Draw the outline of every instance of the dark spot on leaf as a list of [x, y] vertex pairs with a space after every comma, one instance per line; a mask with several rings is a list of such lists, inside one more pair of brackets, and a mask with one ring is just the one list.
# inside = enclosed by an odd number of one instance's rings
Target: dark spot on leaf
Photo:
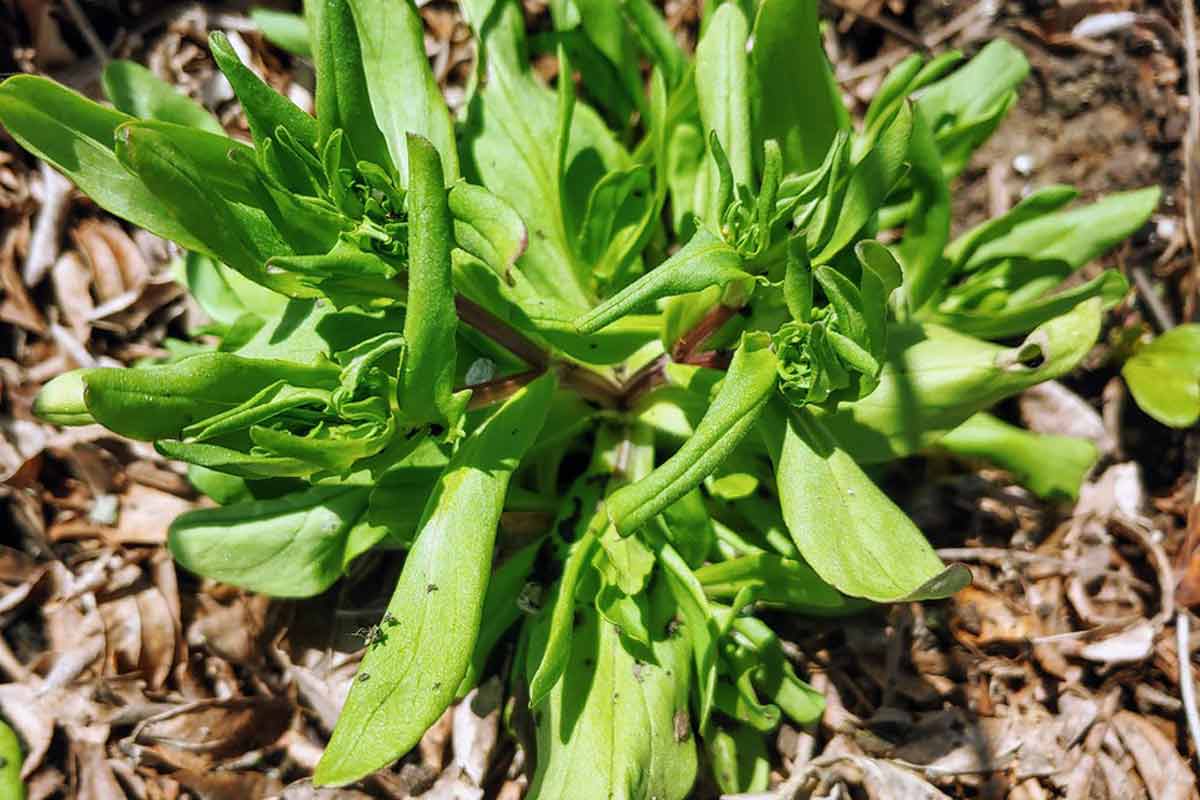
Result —
[[426, 587], [426, 593], [430, 593], [434, 592], [438, 590], [438, 586], [433, 583], [429, 583]]
[[439, 690], [441, 688], [442, 684], [441, 682], [435, 682], [432, 687], [432, 690], [435, 691]]
[[369, 680], [370, 674], [366, 672], [361, 672], [357, 677], [357, 682], [363, 683]]
[[429, 426], [429, 430], [431, 435], [435, 437], [441, 437], [445, 431], [445, 427], [439, 424], [435, 423]]

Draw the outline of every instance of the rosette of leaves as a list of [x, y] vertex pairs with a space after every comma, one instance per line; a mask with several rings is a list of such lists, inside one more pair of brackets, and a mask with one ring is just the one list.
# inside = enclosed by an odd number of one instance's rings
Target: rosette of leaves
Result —
[[[1004, 398], [1071, 370], [1093, 345], [1120, 278], [1059, 291], [1063, 277], [1142, 222], [1151, 204], [1118, 197], [1120, 232], [1087, 224], [1096, 206], [1069, 213], [1030, 200], [951, 244], [948, 183], [1011, 105], [1026, 64], [1014, 48], [991, 46], [958, 71], [954, 55], [902, 63], [886, 81], [861, 126], [851, 126], [820, 47], [816, 3], [785, 0], [707, 4], [697, 53], [689, 59], [648, 0], [554, 2], [555, 31], [534, 43], [555, 48], [562, 78], [550, 89], [532, 72], [519, 2], [464, 0], [481, 59], [462, 115], [451, 118], [425, 58], [420, 18], [411, 0], [315, 0], [301, 17], [259, 16], [261, 23], [316, 63], [316, 118], [268, 88], [218, 33], [212, 51], [246, 112], [252, 143], [229, 139], [208, 113], [134, 65], [116, 62], [104, 74], [110, 108], [38, 77], [18, 76], [0, 85], [0, 120], [18, 141], [69, 176], [102, 207], [187, 249], [178, 274], [210, 316], [217, 347], [188, 343], [164, 363], [69, 373], [45, 387], [35, 410], [60, 425], [97, 422], [189, 463], [194, 484], [221, 505], [180, 516], [170, 534], [172, 553], [187, 570], [277, 597], [324, 593], [367, 551], [393, 549], [403, 568], [314, 779], [329, 786], [350, 783], [406, 754], [452, 702], [505, 663], [527, 749], [532, 797], [688, 797], [699, 770], [698, 742], [724, 792], [763, 790], [769, 773], [765, 738], [785, 717], [803, 726], [819, 718], [823, 700], [797, 673], [768, 621], [773, 611], [822, 616], [856, 613], [872, 603], [947, 597], [967, 582], [966, 569], [942, 564], [920, 531], [860, 467], [940, 445], [1020, 469], [1035, 445], [975, 416]], [[887, 245], [876, 234], [902, 225]]]

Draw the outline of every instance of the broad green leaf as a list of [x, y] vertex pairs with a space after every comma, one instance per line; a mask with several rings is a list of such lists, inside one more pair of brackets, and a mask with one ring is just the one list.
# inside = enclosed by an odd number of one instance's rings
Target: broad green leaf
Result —
[[1008, 424], [987, 413], [979, 413], [943, 436], [937, 445], [956, 455], [986, 460], [1014, 474], [1018, 481], [1043, 498], [1077, 498], [1084, 478], [1099, 459], [1100, 453], [1092, 442], [1077, 437], [1039, 434]]
[[808, 615], [823, 616], [840, 616], [856, 613], [869, 606], [857, 599], [840, 593], [826, 582], [805, 562], [769, 553], [756, 553], [703, 566], [694, 572], [707, 595], [715, 599], [725, 601], [731, 600], [748, 587], [756, 589], [756, 597], [759, 601]]
[[[341, 129], [357, 160], [370, 162], [391, 171], [393, 162], [386, 141], [377, 123], [369, 94], [365, 65], [378, 66], [378, 53], [371, 53], [371, 59], [364, 58], [353, 12], [354, 4], [339, 0], [310, 0], [308, 6], [316, 27], [312, 41], [316, 57], [316, 111], [320, 143], [323, 148], [335, 130]], [[374, 20], [375, 29], [389, 23], [391, 18], [379, 13]], [[394, 73], [388, 85], [404, 80]], [[394, 7], [403, 7], [403, 3], [393, 3]]]
[[422, 20], [411, 0], [350, 0], [362, 52], [362, 64], [371, 104], [403, 184], [407, 186], [411, 181], [409, 160], [411, 156], [407, 137], [416, 133], [430, 141], [441, 158], [443, 178], [447, 186], [452, 185], [459, 175], [458, 157], [452, 121], [426, 57]]
[[[749, 30], [746, 18], [736, 4], [726, 3], [718, 7], [697, 46], [695, 66], [700, 115], [705, 130], [713, 133], [727, 156], [734, 186], [750, 186], [753, 182], [753, 160], [751, 130], [747, 44]], [[711, 193], [708, 205], [701, 209], [706, 223], [714, 229], [719, 229], [723, 210], [718, 193], [712, 191], [719, 182], [718, 167], [709, 159], [706, 180]]]
[[407, 148], [410, 172], [409, 203], [409, 255], [408, 290], [404, 332], [410, 354], [404, 361], [399, 397], [404, 416], [415, 426], [432, 423], [451, 429], [457, 422], [463, 403], [453, 397], [456, 356], [455, 336], [457, 324], [451, 275], [452, 226], [439, 156], [431, 142], [417, 135], [409, 134]]
[[105, 67], [101, 78], [106, 95], [118, 110], [135, 117], [163, 121], [196, 128], [224, 136], [224, 129], [216, 118], [199, 104], [140, 64], [126, 60], [112, 60]]
[[1093, 298], [1078, 305], [1071, 312], [1039, 326], [1017, 346], [1005, 347], [969, 337], [935, 324], [891, 326], [888, 339], [888, 355], [876, 389], [870, 395], [821, 418], [839, 445], [861, 463], [874, 463], [908, 455], [934, 443], [976, 413], [1032, 385], [1061, 376], [1075, 367], [1091, 348], [1099, 335], [1102, 312], [1101, 300]]
[[102, 368], [87, 371], [83, 376], [87, 409], [101, 425], [130, 438], [148, 440], [177, 438], [184, 428], [239, 405], [251, 396], [272, 384], [281, 381], [318, 388], [333, 388], [336, 384], [336, 372], [328, 369], [308, 367], [284, 361], [264, 359], [250, 359], [227, 353], [208, 353], [190, 357], [171, 365], [136, 368]]
[[1200, 417], [1200, 324], [1185, 324], [1166, 332], [1139, 350], [1123, 367], [1122, 374], [1140, 408], [1162, 424], [1178, 428], [1187, 428], [1195, 424]]
[[654, 300], [699, 291], [714, 285], [723, 286], [734, 281], [752, 277], [742, 269], [742, 261], [736, 250], [706, 230], [701, 228], [682, 249], [665, 262], [579, 318], [575, 324], [580, 332], [586, 334], [594, 333], [624, 316], [650, 306]]
[[177, 518], [171, 525], [168, 544], [176, 562], [193, 573], [261, 593], [279, 597], [306, 597], [322, 593], [342, 575], [346, 545], [356, 529], [367, 527], [366, 536], [376, 542], [386, 534], [386, 528], [369, 526], [365, 518], [369, 489], [356, 487], [318, 487], [272, 500], [254, 501], [189, 512]]
[[215, 62], [230, 82], [243, 107], [255, 143], [260, 146], [263, 141], [276, 135], [276, 128], [283, 127], [303, 145], [315, 151], [318, 140], [317, 122], [287, 98], [276, 92], [242, 62], [224, 33], [217, 31], [210, 35], [209, 43]]
[[585, 570], [589, 565], [598, 542], [595, 534], [588, 529], [580, 539], [571, 545], [553, 602], [542, 612], [549, 616], [548, 636], [542, 658], [529, 680], [529, 703], [532, 708], [539, 707], [562, 676], [570, 657], [572, 630], [574, 626], [577, 602], [576, 593]]
[[699, 484], [707, 475], [711, 474], [749, 431], [775, 385], [777, 362], [766, 335], [748, 335], [742, 339], [719, 391], [693, 434], [679, 450], [644, 479], [621, 488], [605, 501], [609, 517], [621, 535], [629, 535]]
[[21, 777], [23, 758], [21, 746], [19, 739], [11, 727], [0, 719], [0, 795], [11, 800], [26, 800], [26, 788]]
[[780, 405], [769, 407], [760, 424], [764, 440], [775, 464], [780, 502], [784, 518], [800, 553], [822, 579], [845, 594], [883, 602], [947, 597], [970, 583], [970, 572], [960, 565], [946, 568], [916, 526], [865, 474], [850, 455], [838, 447], [819, 421], [803, 410], [788, 414]]
[[187, 287], [189, 293], [213, 320], [224, 325], [233, 326], [246, 314], [252, 314], [263, 319], [281, 314], [287, 303], [287, 298], [250, 281], [240, 274], [216, 262], [201, 253], [187, 252], [178, 264], [180, 268], [175, 274], [177, 279]]
[[577, 316], [593, 304], [591, 265], [577, 259], [567, 221], [582, 218], [591, 187], [603, 174], [630, 166], [629, 158], [595, 112], [580, 103], [571, 115], [565, 162], [565, 180], [560, 183], [557, 99], [532, 73], [525, 50], [524, 25], [519, 3], [508, 0], [470, 0], [463, 7], [482, 49], [481, 68], [487, 78], [470, 103], [459, 147], [464, 175], [511, 204], [531, 230], [528, 250], [517, 264], [537, 293], [550, 300], [558, 300]]
[[461, 443], [425, 506], [423, 520], [380, 628], [387, 637], [369, 646], [329, 744], [313, 775], [317, 785], [345, 785], [387, 765], [411, 749], [451, 702], [469, 668], [480, 625], [480, 619], [491, 568], [493, 544], [510, 476], [539, 430], [555, 387], [553, 375], [546, 375], [520, 391]]
[[[698, 768], [688, 715], [689, 654], [686, 640], [667, 631], [675, 610], [665, 586], [657, 585], [650, 593], [653, 641], [649, 649], [624, 640], [615, 627], [586, 606], [581, 611], [580, 623], [575, 630], [570, 663], [537, 718], [537, 765], [528, 795], [532, 800], [566, 800], [570, 798], [593, 797], [633, 800], [655, 797], [664, 800], [681, 800], [689, 795]], [[536, 664], [538, 646], [536, 633], [530, 654]]]
[[311, 475], [315, 469], [312, 465], [298, 459], [274, 455], [254, 454], [216, 444], [187, 442], [164, 438], [156, 440], [155, 449], [164, 456], [229, 475], [249, 479], [299, 478]]
[[[263, 8], [252, 8], [249, 12], [251, 19], [266, 38], [271, 43], [295, 55], [306, 57], [312, 57], [312, 48], [309, 25], [303, 15]], [[316, 6], [311, 1], [307, 6]]]
[[134, 118], [93, 102], [51, 80], [37, 76], [19, 75], [0, 83], [0, 121], [19, 144], [63, 173], [97, 204], [114, 215], [190, 249], [202, 248], [198, 239], [181, 223], [164, 209], [162, 204], [139, 178], [122, 167], [114, 152], [115, 129]]
[[758, 6], [752, 34], [753, 48], [750, 53], [751, 91], [750, 105], [758, 153], [764, 140], [777, 140], [782, 148], [785, 172], [804, 172], [820, 165], [837, 131], [849, 128], [849, 118], [821, 44], [818, 19], [818, 3], [807, 0], [764, 0]]
[[455, 244], [492, 268], [508, 282], [513, 283], [511, 271], [528, 246], [529, 238], [524, 222], [510, 205], [481, 187], [459, 180], [448, 193], [448, 206], [453, 219]]

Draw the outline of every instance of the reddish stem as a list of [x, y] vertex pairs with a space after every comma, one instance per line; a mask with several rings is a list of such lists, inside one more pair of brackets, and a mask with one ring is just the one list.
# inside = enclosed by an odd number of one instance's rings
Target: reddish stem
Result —
[[466, 387], [472, 390], [472, 394], [467, 407], [472, 410], [488, 406], [506, 399], [543, 374], [544, 370], [540, 369], [536, 369]]
[[549, 362], [549, 355], [540, 347], [487, 310], [462, 295], [455, 295], [455, 305], [458, 316], [464, 322], [487, 336], [523, 360], [531, 366], [544, 369]]
[[681, 336], [672, 349], [671, 354], [672, 359], [681, 363], [690, 363], [690, 359], [705, 341], [714, 334], [737, 313], [738, 309], [723, 304], [719, 304], [710, 310], [696, 325]]

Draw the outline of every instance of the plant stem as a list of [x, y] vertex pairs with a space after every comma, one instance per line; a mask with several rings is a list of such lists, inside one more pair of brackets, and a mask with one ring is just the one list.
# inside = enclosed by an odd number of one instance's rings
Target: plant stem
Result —
[[455, 297], [455, 306], [457, 314], [462, 321], [484, 334], [535, 368], [545, 369], [550, 360], [549, 354], [522, 334], [479, 305], [458, 293]]
[[464, 387], [472, 390], [472, 395], [468, 404], [469, 409], [474, 410], [505, 400], [530, 383], [544, 373], [544, 369], [535, 369], [471, 386]]
[[672, 348], [671, 353], [672, 360], [682, 363], [689, 363], [690, 359], [705, 341], [714, 334], [740, 310], [724, 304], [719, 304], [711, 309], [696, 325], [682, 335]]

